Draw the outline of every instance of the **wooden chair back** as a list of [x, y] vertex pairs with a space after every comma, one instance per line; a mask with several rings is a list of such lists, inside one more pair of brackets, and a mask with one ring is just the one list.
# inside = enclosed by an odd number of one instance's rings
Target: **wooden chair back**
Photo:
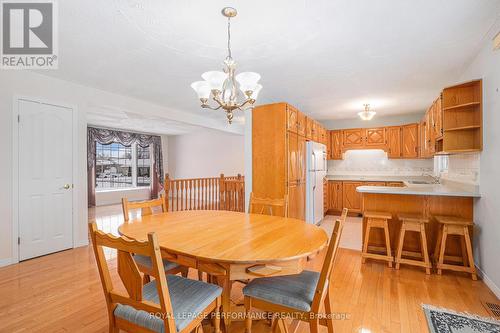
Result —
[[255, 196], [253, 192], [251, 192], [250, 197], [249, 208], [248, 213], [258, 214], [287, 217], [288, 211], [288, 202], [286, 194], [283, 199], [279, 199], [259, 198]]
[[325, 296], [329, 285], [333, 284], [332, 277], [332, 273], [335, 259], [337, 254], [341, 236], [345, 222], [348, 213], [348, 209], [344, 208], [342, 212], [341, 217], [335, 221], [334, 229], [329, 243], [323, 264], [320, 275], [312, 305], [312, 311], [318, 313], [321, 303]]
[[[134, 241], [124, 237], [116, 237], [98, 230], [96, 224], [92, 223], [90, 227], [93, 247], [102, 284], [108, 309], [108, 313], [110, 322], [110, 327], [116, 327], [115, 322], [114, 311], [117, 303], [124, 305], [128, 305], [138, 310], [142, 310], [159, 316], [164, 319], [165, 331], [171, 333], [176, 332], [173, 312], [164, 269], [158, 241], [156, 234], [149, 233], [147, 242]], [[137, 254], [151, 257], [152, 263], [152, 276], [154, 276], [159, 297], [159, 305], [143, 299], [142, 295], [143, 285], [143, 279], [135, 262], [131, 254]], [[117, 250], [118, 263], [117, 267], [119, 276], [128, 294], [115, 290], [113, 284], [110, 273], [108, 264], [103, 251], [104, 247]]]
[[129, 221], [129, 214], [130, 210], [135, 209], [141, 209], [141, 216], [152, 215], [154, 207], [161, 207], [162, 212], [167, 212], [167, 208], [165, 198], [161, 193], [160, 198], [151, 200], [131, 202], [126, 198], [122, 198], [122, 206], [125, 223]]

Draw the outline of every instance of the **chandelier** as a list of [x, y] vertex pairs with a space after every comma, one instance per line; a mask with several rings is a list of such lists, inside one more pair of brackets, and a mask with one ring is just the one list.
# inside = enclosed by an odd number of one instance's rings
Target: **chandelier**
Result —
[[370, 110], [370, 104], [363, 104], [365, 108], [364, 111], [358, 112], [358, 116], [363, 120], [365, 120], [367, 121], [372, 119], [376, 114], [376, 112]]
[[[227, 32], [228, 39], [227, 44], [228, 55], [224, 61], [224, 67], [223, 71], [209, 71], [202, 74], [203, 81], [192, 82], [191, 86], [197, 94], [201, 102], [201, 107], [216, 110], [222, 108], [226, 113], [229, 124], [232, 123], [234, 110], [246, 110], [252, 108], [262, 87], [258, 82], [261, 77], [258, 73], [252, 72], [245, 72], [235, 75], [236, 65], [232, 57], [231, 50], [231, 43], [230, 20], [237, 15], [236, 9], [229, 7], [224, 7], [220, 13], [228, 19]], [[209, 102], [210, 97], [215, 102], [215, 106], [211, 106]], [[241, 92], [238, 91], [238, 87]]]

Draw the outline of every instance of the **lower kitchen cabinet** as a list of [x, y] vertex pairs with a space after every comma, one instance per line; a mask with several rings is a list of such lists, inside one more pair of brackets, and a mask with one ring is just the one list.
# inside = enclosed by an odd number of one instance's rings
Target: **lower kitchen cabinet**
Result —
[[403, 182], [388, 182], [387, 181], [386, 186], [391, 187], [403, 187], [405, 186]]
[[343, 194], [342, 182], [338, 181], [329, 181], [328, 184], [328, 210], [339, 211], [343, 210], [343, 199], [342, 192]]
[[347, 182], [343, 182], [342, 190], [343, 206], [349, 209], [350, 212], [356, 213], [360, 213], [362, 209], [362, 194], [357, 192], [356, 188], [365, 184], [362, 182]]

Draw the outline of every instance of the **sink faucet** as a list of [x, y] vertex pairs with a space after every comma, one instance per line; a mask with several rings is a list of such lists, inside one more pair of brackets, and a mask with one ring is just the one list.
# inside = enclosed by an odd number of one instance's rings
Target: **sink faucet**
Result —
[[440, 176], [429, 175], [433, 180], [434, 184], [440, 184]]

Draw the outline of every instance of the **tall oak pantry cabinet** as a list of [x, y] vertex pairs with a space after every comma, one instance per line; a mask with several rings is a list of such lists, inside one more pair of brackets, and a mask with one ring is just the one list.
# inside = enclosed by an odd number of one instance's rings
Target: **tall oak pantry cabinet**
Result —
[[293, 218], [305, 220], [306, 170], [306, 140], [313, 140], [326, 144], [327, 138], [327, 131], [316, 121], [307, 117], [294, 107], [286, 103], [277, 103], [255, 107], [252, 112], [252, 190], [255, 196], [261, 198], [278, 199], [287, 196], [288, 200], [288, 208], [287, 215]]

